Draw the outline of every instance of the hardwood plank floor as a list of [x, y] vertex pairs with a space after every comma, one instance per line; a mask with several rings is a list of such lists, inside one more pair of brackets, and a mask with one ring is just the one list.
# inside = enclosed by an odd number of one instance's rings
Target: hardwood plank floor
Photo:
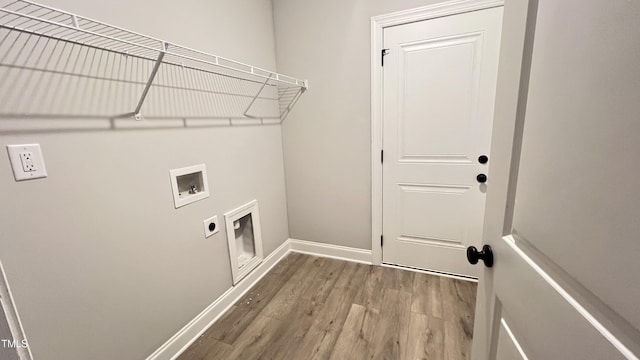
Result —
[[287, 359], [337, 359], [341, 360], [362, 359], [428, 359], [463, 360], [469, 358], [472, 335], [476, 287], [475, 283], [385, 267], [367, 265], [295, 253], [291, 253], [276, 266], [180, 356], [177, 360]]

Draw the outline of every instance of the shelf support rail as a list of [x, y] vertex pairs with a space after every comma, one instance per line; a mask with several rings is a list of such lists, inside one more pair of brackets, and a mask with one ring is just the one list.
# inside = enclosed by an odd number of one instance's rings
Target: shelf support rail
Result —
[[163, 61], [165, 55], [168, 48], [169, 44], [165, 42], [162, 42], [162, 48], [160, 51], [154, 66], [147, 82], [136, 107], [133, 113], [134, 120], [140, 121], [142, 118], [140, 111], [142, 107], [147, 96], [151, 86]]

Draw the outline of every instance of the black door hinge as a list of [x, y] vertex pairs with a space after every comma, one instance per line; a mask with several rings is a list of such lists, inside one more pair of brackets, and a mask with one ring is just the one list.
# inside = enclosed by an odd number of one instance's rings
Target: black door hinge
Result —
[[381, 150], [381, 163], [383, 163], [384, 156], [383, 155], [383, 150]]
[[382, 248], [383, 245], [383, 241], [384, 243], [383, 239], [383, 235], [381, 235], [380, 240], [380, 245]]
[[382, 49], [381, 52], [381, 66], [384, 66], [384, 57], [389, 53], [389, 49]]

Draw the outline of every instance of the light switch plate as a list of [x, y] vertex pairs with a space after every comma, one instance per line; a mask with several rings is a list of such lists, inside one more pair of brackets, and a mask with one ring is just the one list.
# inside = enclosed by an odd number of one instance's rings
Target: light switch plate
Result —
[[15, 180], [18, 181], [34, 179], [47, 177], [47, 173], [41, 149], [39, 144], [24, 144], [22, 145], [7, 145], [7, 149], [14, 175]]
[[[217, 215], [207, 219], [203, 222], [204, 224], [205, 238], [207, 238], [213, 235], [219, 231], [219, 225]], [[210, 230], [210, 225], [214, 223], [214, 227], [213, 230]]]

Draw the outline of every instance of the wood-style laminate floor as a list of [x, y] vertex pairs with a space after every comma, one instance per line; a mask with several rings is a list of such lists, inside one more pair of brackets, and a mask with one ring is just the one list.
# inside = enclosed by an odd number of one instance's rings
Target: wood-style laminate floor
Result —
[[291, 253], [277, 265], [240, 300], [180, 356], [177, 360], [226, 359], [337, 359], [341, 360], [362, 359], [468, 359], [472, 337], [476, 287], [475, 283], [408, 271]]

